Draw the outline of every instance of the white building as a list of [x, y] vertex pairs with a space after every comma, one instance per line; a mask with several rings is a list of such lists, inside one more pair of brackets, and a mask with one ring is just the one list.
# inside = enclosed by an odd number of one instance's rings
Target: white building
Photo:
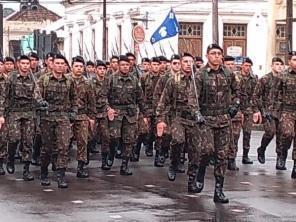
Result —
[[[164, 51], [167, 57], [176, 52], [190, 51], [194, 55], [202, 56], [205, 60], [206, 48], [212, 41], [212, 1], [206, 0], [193, 1], [185, 0], [148, 0], [137, 0], [117, 1], [111, 0], [107, 1], [107, 29], [103, 31], [103, 8], [102, 3], [89, 3], [81, 3], [71, 0], [72, 4], [65, 3], [65, 31], [64, 52], [67, 58], [80, 54], [90, 59], [102, 58], [102, 33], [107, 31], [107, 48], [108, 56], [115, 54], [121, 54], [131, 51], [142, 57], [159, 55]], [[254, 64], [253, 68], [254, 72], [260, 76], [269, 70], [269, 61], [274, 50], [269, 48], [271, 47], [270, 41], [275, 41], [269, 35], [276, 32], [269, 29], [273, 28], [273, 4], [282, 4], [282, 0], [219, 0], [219, 42], [227, 54], [232, 53], [243, 56], [248, 56], [253, 60]], [[157, 43], [152, 46], [149, 41], [152, 34], [159, 26], [169, 12], [172, 7], [175, 12], [181, 28], [180, 34], [176, 36]], [[146, 35], [145, 42], [141, 44], [137, 45], [132, 37], [132, 28], [138, 24], [144, 26]], [[235, 50], [229, 51], [229, 46], [239, 46]], [[148, 14], [148, 23], [144, 20]]]

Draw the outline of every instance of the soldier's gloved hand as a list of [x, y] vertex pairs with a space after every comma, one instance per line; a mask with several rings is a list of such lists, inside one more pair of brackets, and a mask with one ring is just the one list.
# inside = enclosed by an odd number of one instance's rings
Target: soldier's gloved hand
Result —
[[264, 118], [269, 122], [272, 122], [273, 117], [272, 117], [271, 113], [267, 112], [264, 114]]
[[71, 111], [71, 112], [68, 113], [68, 115], [70, 122], [72, 122], [76, 120], [76, 116], [77, 116], [76, 112]]
[[196, 115], [196, 123], [199, 124], [204, 124], [206, 121], [204, 117], [199, 110], [198, 112], [197, 110]]
[[42, 100], [37, 104], [39, 105], [39, 109], [43, 111], [44, 111], [48, 110], [49, 106], [48, 102], [44, 100]]
[[237, 107], [233, 105], [231, 105], [228, 110], [229, 116], [230, 114], [231, 119], [235, 117], [239, 110], [238, 107]]

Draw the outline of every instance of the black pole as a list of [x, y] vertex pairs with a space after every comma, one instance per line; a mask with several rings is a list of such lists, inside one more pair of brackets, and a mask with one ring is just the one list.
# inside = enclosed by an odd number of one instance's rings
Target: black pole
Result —
[[103, 37], [102, 52], [102, 56], [103, 60], [106, 60], [107, 48], [107, 27], [106, 20], [107, 22], [106, 11], [106, 0], [104, 0], [103, 3]]
[[293, 37], [292, 39], [293, 31], [293, 0], [287, 0], [286, 3], [286, 27], [287, 33], [286, 37], [287, 45], [287, 53], [293, 50]]
[[212, 0], [212, 29], [213, 33], [212, 37], [213, 43], [219, 44], [219, 39], [218, 22], [218, 0]]
[[0, 2], [0, 55], [2, 58], [4, 53], [3, 48], [3, 6]]

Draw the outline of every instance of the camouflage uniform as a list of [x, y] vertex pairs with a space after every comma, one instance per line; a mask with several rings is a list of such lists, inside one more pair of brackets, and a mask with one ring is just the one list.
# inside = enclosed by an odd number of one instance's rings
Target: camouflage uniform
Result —
[[44, 173], [47, 177], [47, 168], [51, 161], [52, 152], [57, 149], [57, 163], [58, 177], [64, 177], [68, 162], [68, 157], [69, 143], [71, 135], [71, 130], [69, 116], [69, 112], [78, 113], [77, 102], [77, 98], [74, 83], [72, 79], [63, 75], [61, 79], [56, 79], [52, 73], [47, 74], [49, 75], [44, 75], [39, 78], [38, 83], [43, 98], [49, 103], [49, 108], [47, 112], [43, 111], [41, 114], [41, 121], [42, 143], [43, 141], [41, 152], [41, 174]]
[[108, 103], [107, 92], [108, 83], [109, 79], [105, 78], [101, 80], [96, 77], [92, 79], [94, 91], [95, 91], [95, 95], [96, 117], [96, 129], [97, 137], [101, 139], [102, 164], [102, 169], [107, 169], [107, 156], [109, 153], [109, 145], [110, 141], [109, 134], [109, 130], [107, 114]]
[[200, 152], [198, 143], [196, 119], [196, 113], [198, 106], [193, 83], [192, 78], [181, 72], [180, 75], [175, 75], [174, 77], [170, 77], [167, 82], [156, 110], [157, 118], [157, 122], [168, 122], [168, 118], [171, 125], [171, 135], [172, 137], [170, 145], [170, 159], [171, 161], [168, 174], [169, 180], [174, 180], [176, 175], [180, 154], [183, 146], [188, 145], [189, 154], [188, 175], [189, 175], [188, 188], [194, 185], [194, 180], [199, 162]]
[[216, 181], [214, 201], [216, 196], [222, 195], [224, 199], [223, 188], [224, 179], [227, 167], [228, 151], [231, 140], [230, 121], [229, 110], [232, 100], [235, 101], [239, 99], [239, 83], [233, 73], [229, 73], [227, 69], [222, 66], [217, 70], [212, 70], [207, 64], [205, 67], [201, 68], [198, 77], [197, 86], [199, 98], [200, 112], [205, 118], [205, 123], [200, 126], [199, 131], [202, 147], [203, 148], [202, 155], [197, 177], [197, 186], [200, 192], [202, 191], [204, 184], [204, 179], [207, 166], [209, 162], [210, 156], [214, 154], [214, 173]]
[[279, 100], [281, 107], [281, 111], [282, 111], [279, 124], [280, 130], [280, 139], [277, 152], [278, 158], [277, 168], [282, 169], [286, 169], [285, 163], [287, 157], [288, 151], [294, 139], [292, 155], [292, 160], [294, 160], [294, 169], [296, 165], [296, 141], [295, 137], [296, 127], [296, 72], [289, 67], [287, 70], [285, 70], [279, 84]]
[[30, 75], [26, 76], [21, 76], [19, 72], [17, 71], [11, 73], [7, 80], [6, 93], [6, 99], [5, 104], [7, 113], [8, 143], [8, 161], [7, 166], [8, 170], [12, 173], [14, 172], [14, 158], [16, 150], [18, 143], [20, 143], [20, 152], [22, 160], [25, 164], [24, 173], [25, 175], [25, 171], [29, 173], [29, 165], [31, 160], [33, 140], [34, 130], [34, 123], [35, 113], [36, 99], [39, 100], [40, 98], [40, 94], [35, 95], [34, 90], [38, 89]]
[[[7, 130], [5, 125], [1, 127], [0, 134], [0, 161], [2, 165], [5, 159], [6, 161], [7, 151]], [[7, 78], [6, 74], [2, 73], [4, 74], [0, 74], [0, 117], [4, 117], [5, 118], [5, 96], [6, 90], [5, 90]]]
[[240, 87], [241, 101], [240, 109], [244, 117], [244, 120], [242, 125], [243, 133], [243, 157], [242, 162], [245, 163], [252, 163], [252, 161], [248, 158], [248, 154], [250, 149], [250, 146], [251, 132], [253, 124], [253, 115], [252, 98], [257, 82], [256, 78], [251, 72], [248, 76], [244, 76], [239, 72], [235, 74], [238, 75], [240, 82]]
[[133, 146], [136, 140], [137, 132], [137, 111], [139, 107], [140, 112], [145, 114], [145, 106], [143, 98], [143, 92], [139, 80], [135, 76], [130, 73], [126, 75], [120, 73], [116, 73], [109, 77], [108, 89], [107, 91], [109, 106], [119, 114], [111, 121], [109, 121], [110, 139], [110, 152], [114, 153], [115, 148], [121, 141], [123, 151], [121, 172], [124, 173], [124, 171], [129, 170], [127, 167], [130, 156], [131, 158], [132, 150]]
[[77, 175], [84, 174], [83, 167], [86, 162], [87, 164], [87, 147], [89, 131], [89, 119], [95, 119], [95, 100], [93, 88], [91, 84], [91, 80], [86, 79], [86, 77], [82, 76], [78, 78], [71, 77], [73, 81], [75, 86], [77, 98], [78, 112], [72, 126], [74, 140], [78, 141], [77, 142], [77, 154], [76, 159], [78, 162], [78, 170]]
[[262, 77], [259, 81], [255, 89], [253, 97], [254, 108], [253, 108], [255, 112], [261, 112], [263, 116], [263, 124], [265, 133], [264, 134], [261, 141], [261, 145], [258, 149], [258, 152], [265, 152], [266, 148], [276, 134], [276, 149], [277, 153], [279, 152], [278, 148], [280, 136], [279, 133], [279, 122], [280, 114], [279, 105], [277, 101], [279, 95], [278, 86], [280, 79], [280, 73], [277, 77], [271, 72]]

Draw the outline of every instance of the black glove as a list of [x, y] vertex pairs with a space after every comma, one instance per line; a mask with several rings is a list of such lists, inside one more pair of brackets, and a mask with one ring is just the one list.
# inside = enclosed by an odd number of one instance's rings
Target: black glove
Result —
[[76, 116], [77, 116], [76, 112], [71, 111], [71, 112], [68, 113], [68, 115], [70, 122], [72, 122], [76, 120]]
[[204, 124], [206, 120], [205, 119], [203, 115], [202, 115], [200, 111], [197, 111], [196, 114], [196, 123], [199, 124]]
[[48, 102], [44, 100], [40, 100], [42, 101], [38, 102], [38, 106], [41, 111], [45, 111], [48, 110], [49, 106]]
[[235, 117], [239, 110], [239, 107], [240, 103], [238, 100], [235, 104], [231, 105], [230, 106], [228, 110], [229, 116], [230, 114], [231, 119]]
[[267, 112], [266, 112], [263, 117], [269, 122], [272, 122], [273, 117], [272, 117], [271, 113]]

